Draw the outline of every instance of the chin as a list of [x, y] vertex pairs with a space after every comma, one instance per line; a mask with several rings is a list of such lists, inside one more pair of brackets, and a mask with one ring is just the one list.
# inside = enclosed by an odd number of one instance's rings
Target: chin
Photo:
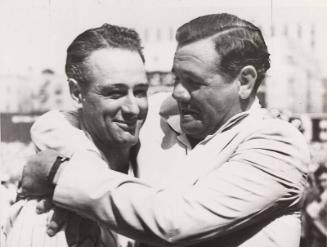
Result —
[[203, 132], [207, 132], [203, 130], [204, 129], [192, 128], [193, 129], [189, 128], [182, 128], [183, 132], [188, 136], [195, 139], [203, 139], [209, 134]]
[[203, 132], [202, 128], [196, 124], [192, 124], [188, 123], [189, 124], [183, 124], [182, 123], [181, 128], [184, 133], [193, 136], [191, 135], [195, 135], [199, 133]]
[[129, 134], [129, 137], [126, 137], [118, 138], [117, 143], [118, 145], [123, 146], [133, 146], [138, 142], [138, 138]]

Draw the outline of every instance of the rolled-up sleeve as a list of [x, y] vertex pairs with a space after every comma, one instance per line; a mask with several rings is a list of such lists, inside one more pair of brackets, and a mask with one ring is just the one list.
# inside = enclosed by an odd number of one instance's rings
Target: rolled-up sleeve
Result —
[[291, 138], [295, 143], [290, 142], [280, 133], [269, 130], [251, 136], [239, 146], [237, 150], [229, 160], [217, 169], [213, 170], [194, 184], [183, 190], [173, 189], [159, 189], [144, 183], [140, 180], [108, 169], [104, 161], [91, 152], [77, 152], [62, 172], [55, 190], [54, 199], [56, 204], [98, 221], [111, 229], [135, 239], [159, 245], [186, 245], [228, 234], [228, 233], [286, 213], [298, 210], [306, 179], [306, 171], [304, 163], [308, 162], [308, 153], [304, 142]]

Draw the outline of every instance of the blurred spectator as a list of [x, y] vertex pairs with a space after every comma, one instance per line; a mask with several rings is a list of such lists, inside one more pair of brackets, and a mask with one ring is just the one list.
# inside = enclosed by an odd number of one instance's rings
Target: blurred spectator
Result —
[[[3, 226], [4, 221], [5, 222], [10, 210], [11, 205], [14, 203], [16, 196], [16, 188], [10, 182], [10, 178], [7, 174], [3, 173], [0, 172], [0, 226]], [[1, 233], [3, 229], [0, 229], [0, 247], [2, 242], [3, 242], [1, 238], [3, 237]]]
[[273, 108], [269, 110], [269, 114], [273, 117], [275, 118], [279, 118], [289, 122], [295, 127], [302, 133], [304, 132], [304, 130], [303, 123], [299, 115], [294, 114], [287, 110], [281, 110]]
[[[316, 192], [312, 191], [307, 199], [312, 201], [305, 206], [306, 224], [305, 224], [307, 232], [306, 237], [306, 247], [327, 247], [327, 167], [324, 165], [320, 165], [314, 173], [314, 177], [318, 191]], [[311, 197], [312, 199], [308, 198]]]

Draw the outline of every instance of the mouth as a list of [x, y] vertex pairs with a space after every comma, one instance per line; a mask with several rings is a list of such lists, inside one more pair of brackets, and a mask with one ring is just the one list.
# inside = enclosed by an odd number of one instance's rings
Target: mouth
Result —
[[194, 116], [199, 115], [199, 111], [198, 110], [193, 108], [192, 106], [188, 105], [180, 105], [180, 114], [184, 116], [190, 115]]
[[132, 132], [136, 129], [137, 122], [136, 120], [134, 121], [115, 121], [116, 125], [120, 128], [125, 131]]

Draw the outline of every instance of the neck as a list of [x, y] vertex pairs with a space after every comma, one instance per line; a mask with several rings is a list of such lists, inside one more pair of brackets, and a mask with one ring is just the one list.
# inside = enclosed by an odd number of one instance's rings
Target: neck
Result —
[[114, 147], [106, 145], [98, 145], [95, 143], [98, 148], [103, 154], [107, 160], [108, 162], [108, 166], [113, 170], [124, 173], [127, 173], [129, 169], [129, 163], [130, 159], [129, 155], [130, 151], [130, 148], [118, 147]]
[[129, 169], [130, 155], [130, 151], [131, 147], [127, 146], [122, 146], [110, 144], [102, 141], [98, 138], [96, 136], [92, 136], [92, 135], [87, 129], [83, 122], [82, 113], [83, 112], [79, 112], [80, 126], [81, 129], [89, 133], [91, 140], [95, 145], [102, 153], [106, 159], [109, 167], [113, 170], [124, 173], [127, 173]]
[[240, 100], [241, 111], [246, 111], [250, 109], [255, 99], [255, 96], [251, 97], [250, 97], [247, 99]]
[[187, 134], [187, 139], [188, 139], [190, 144], [192, 148], [193, 149], [198, 143], [204, 139], [205, 138], [199, 139], [201, 138], [195, 138], [188, 135]]
[[[225, 118], [223, 118], [223, 121], [219, 123], [219, 124], [215, 130], [216, 131], [233, 117], [237, 114], [246, 111], [248, 111], [251, 107], [252, 106], [255, 99], [255, 97], [253, 97], [243, 100], [241, 100], [240, 104], [235, 111], [232, 110], [226, 114]], [[187, 134], [187, 139], [188, 139], [192, 148], [193, 148], [200, 142], [204, 139], [206, 138], [204, 137], [192, 137], [188, 135]], [[213, 133], [208, 133], [211, 134]]]

